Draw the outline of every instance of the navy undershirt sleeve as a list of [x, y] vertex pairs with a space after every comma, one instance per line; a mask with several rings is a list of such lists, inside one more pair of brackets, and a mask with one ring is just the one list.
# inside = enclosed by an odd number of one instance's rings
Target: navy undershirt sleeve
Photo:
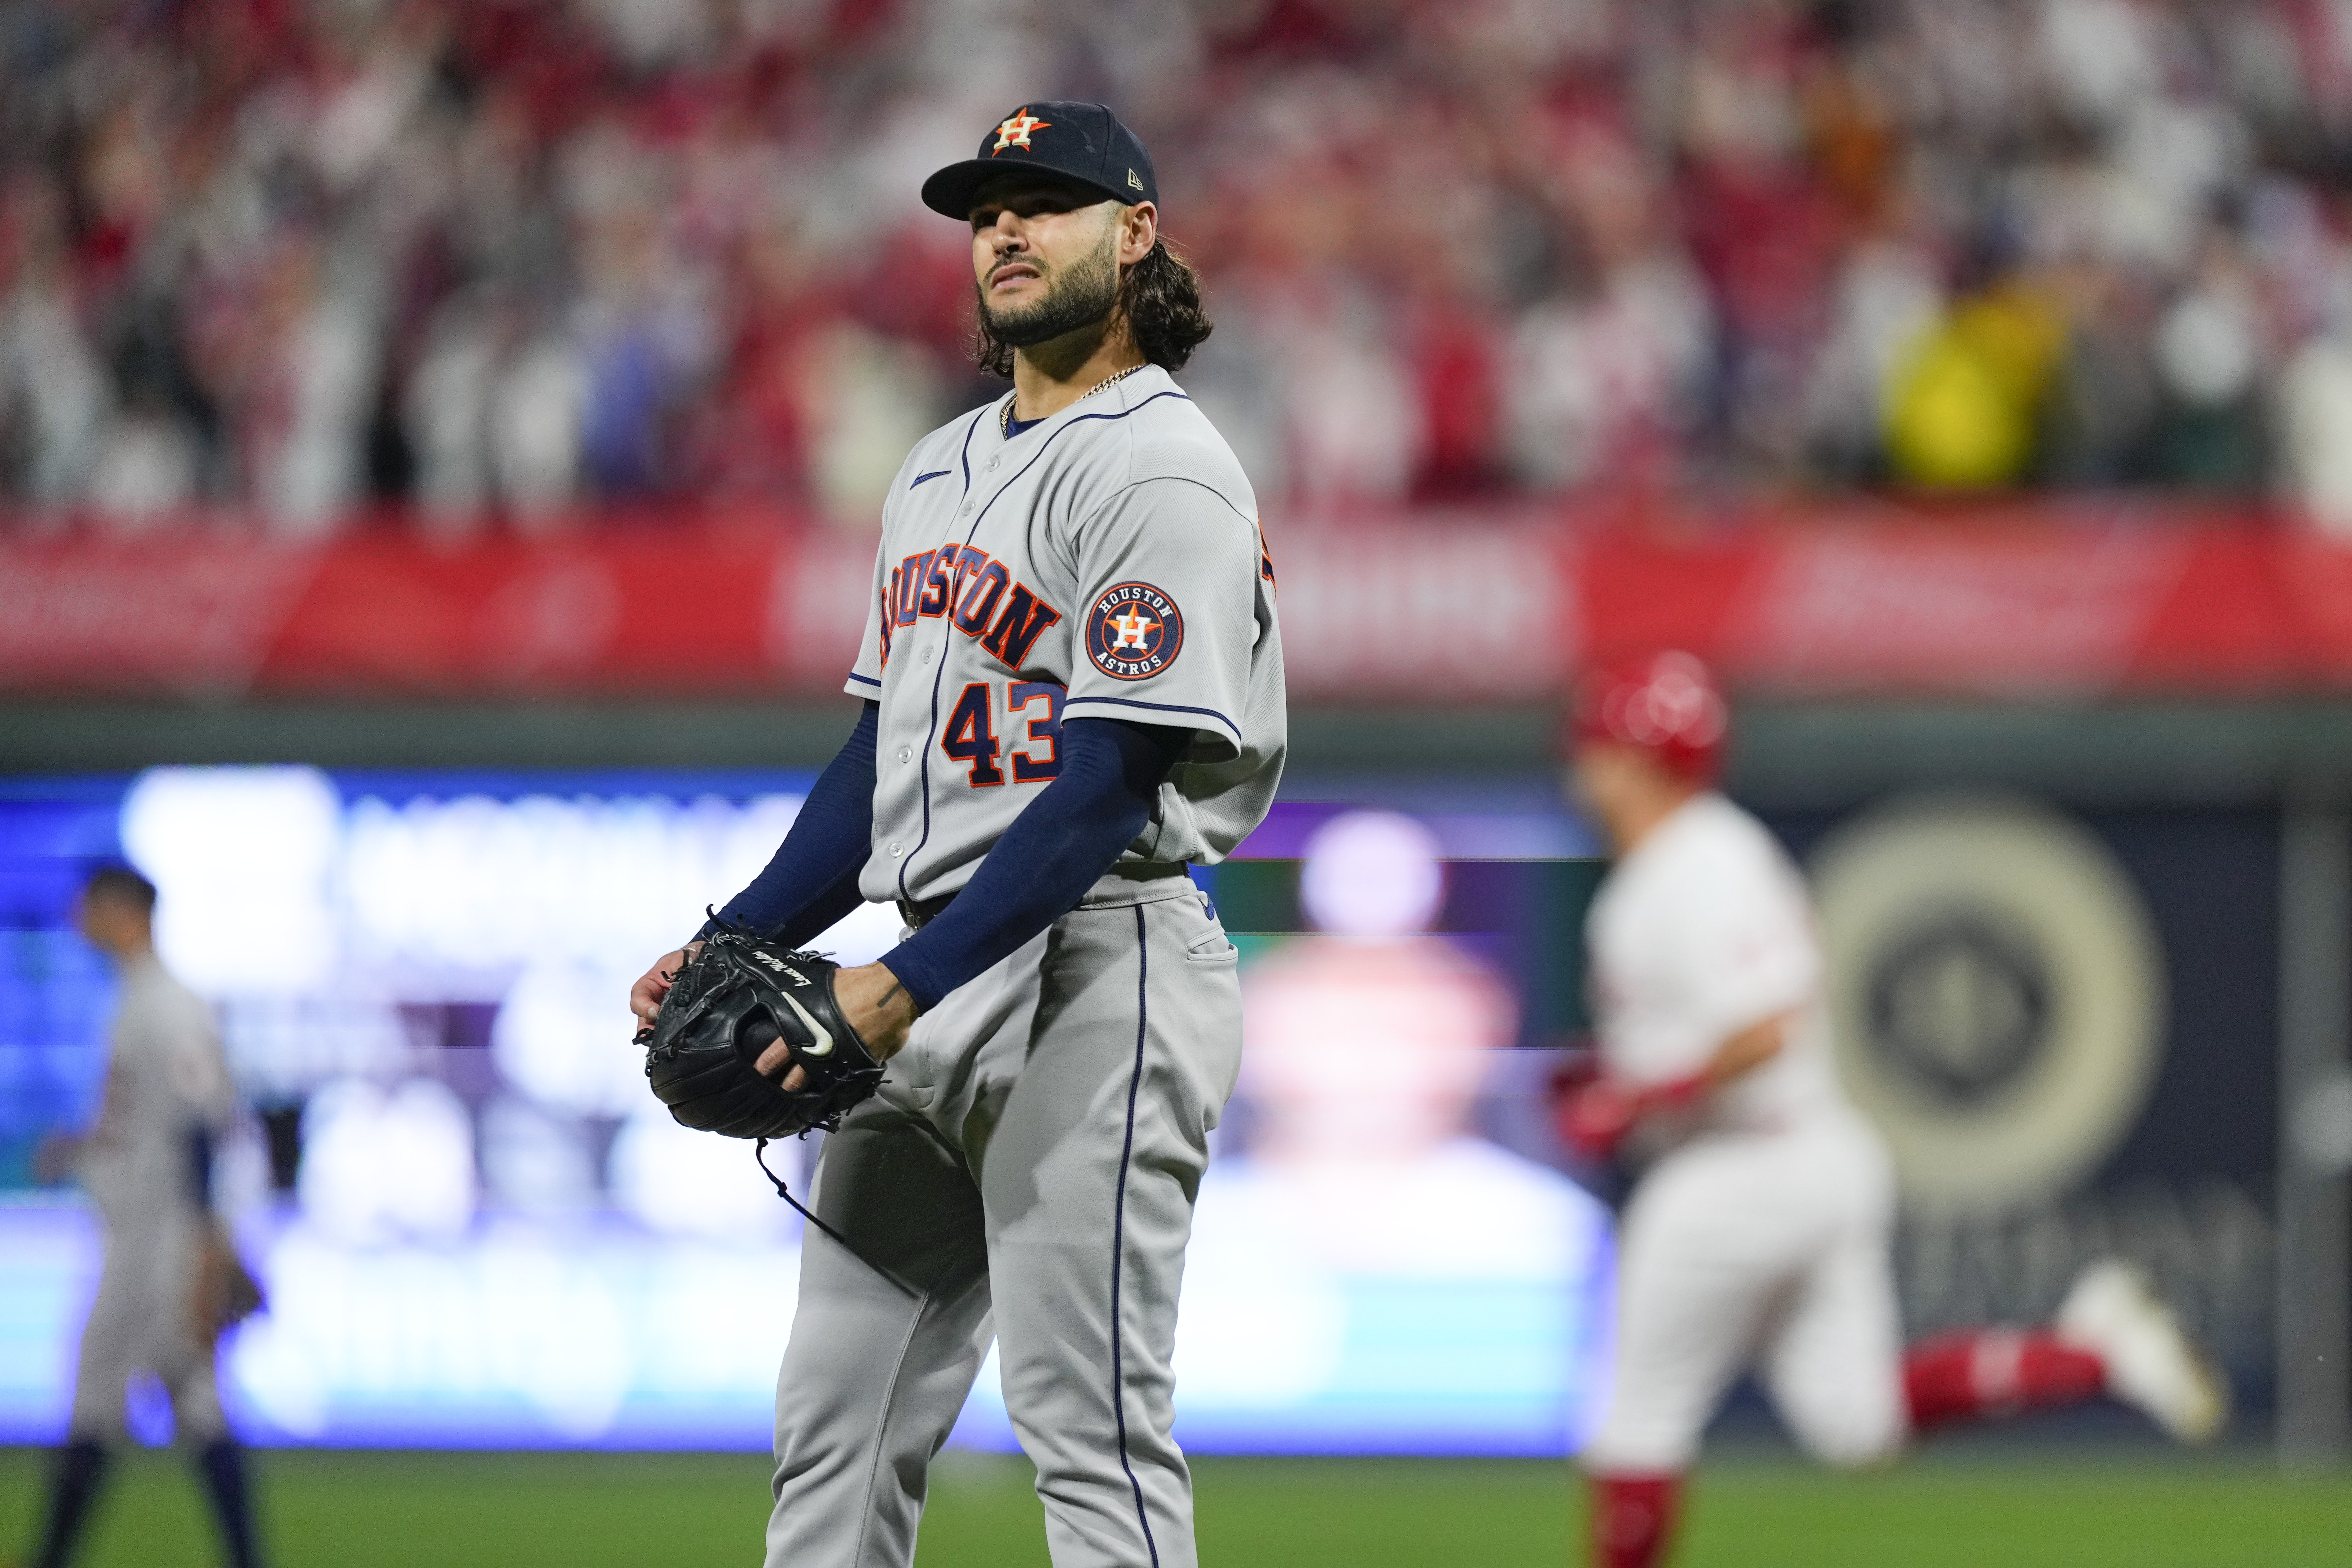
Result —
[[1061, 770], [992, 846], [975, 874], [941, 915], [881, 959], [920, 1008], [927, 1010], [954, 988], [979, 975], [1075, 907], [1150, 821], [1158, 789], [1192, 739], [1192, 731], [1106, 718], [1069, 719], [1060, 727]]
[[815, 782], [777, 852], [761, 873], [696, 934], [697, 940], [709, 936], [722, 922], [748, 927], [788, 946], [800, 947], [848, 915], [862, 900], [857, 883], [870, 854], [879, 703], [868, 700], [851, 736]]
[[200, 1124], [190, 1129], [185, 1135], [184, 1149], [186, 1164], [188, 1193], [199, 1213], [210, 1214], [214, 1209], [213, 1174], [215, 1142], [211, 1128]]

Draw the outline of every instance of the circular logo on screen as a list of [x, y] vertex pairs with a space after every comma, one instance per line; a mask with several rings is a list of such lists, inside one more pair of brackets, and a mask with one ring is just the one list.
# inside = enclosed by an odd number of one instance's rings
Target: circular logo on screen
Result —
[[1840, 1072], [1855, 1102], [1885, 1133], [1909, 1203], [1944, 1212], [1994, 1212], [2056, 1197], [2103, 1163], [2137, 1119], [2159, 1062], [2165, 977], [2158, 937], [2136, 886], [2102, 842], [2070, 819], [2031, 801], [1943, 796], [1869, 810], [1835, 832], [1812, 857]]
[[1118, 680], [1140, 680], [1160, 674], [1173, 663], [1181, 649], [1184, 627], [1181, 612], [1171, 597], [1149, 583], [1129, 581], [1109, 588], [1092, 603], [1087, 617], [1088, 655], [1097, 669]]
[[2052, 982], [2044, 952], [2032, 935], [1996, 908], [1958, 907], [1928, 915], [1913, 929], [1893, 935], [1864, 977], [1865, 1042], [1883, 1068], [1922, 1100], [1955, 1111], [1990, 1104], [2030, 1075], [2050, 1050]]

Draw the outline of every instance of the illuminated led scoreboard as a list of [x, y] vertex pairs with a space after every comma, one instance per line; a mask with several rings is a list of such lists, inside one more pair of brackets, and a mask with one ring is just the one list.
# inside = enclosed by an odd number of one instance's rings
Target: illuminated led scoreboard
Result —
[[[157, 769], [132, 779], [15, 782], [0, 797], [0, 881], [10, 915], [0, 1014], [0, 1442], [49, 1441], [62, 1429], [78, 1321], [96, 1283], [97, 1230], [78, 1197], [29, 1186], [33, 1140], [94, 1110], [107, 986], [98, 962], [65, 927], [72, 891], [93, 863], [122, 855], [159, 883], [159, 944], [173, 970], [213, 1002], [253, 1115], [224, 1149], [216, 1182], [272, 1303], [226, 1346], [226, 1392], [243, 1430], [262, 1442], [428, 1446], [764, 1447], [796, 1291], [800, 1228], [738, 1143], [680, 1130], [646, 1091], [625, 1000], [630, 981], [762, 865], [800, 809], [806, 775], [356, 774], [288, 768]], [[1512, 1082], [1522, 985], [1495, 936], [1431, 931], [1452, 858], [1489, 840], [1576, 852], [1575, 828], [1540, 804], [1418, 820], [1386, 814], [1316, 840], [1336, 808], [1279, 815], [1260, 837], [1358, 911], [1426, 903], [1384, 933], [1250, 935], [1234, 912], [1271, 900], [1294, 919], [1302, 879], [1229, 865], [1218, 893], [1243, 948], [1251, 1034], [1244, 1082], [1201, 1196], [1176, 1351], [1180, 1437], [1202, 1451], [1562, 1453], [1588, 1415], [1606, 1332], [1607, 1224], [1600, 1207], [1559, 1172], [1493, 1134], [1490, 1101]], [[957, 1432], [967, 1445], [1012, 1446], [992, 1354]], [[892, 912], [869, 905], [819, 945], [858, 962], [897, 941]], [[1389, 1007], [1350, 1007], [1367, 964], [1395, 989]], [[807, 1182], [817, 1140], [782, 1146], [787, 1179]], [[1486, 1020], [1439, 1040], [1415, 1011]], [[1419, 1077], [1362, 1064], [1393, 1057], [1439, 1063]]]

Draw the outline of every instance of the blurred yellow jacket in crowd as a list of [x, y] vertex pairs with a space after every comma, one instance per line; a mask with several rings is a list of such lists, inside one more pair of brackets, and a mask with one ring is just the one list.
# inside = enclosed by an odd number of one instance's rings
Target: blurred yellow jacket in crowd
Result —
[[2033, 458], [2041, 411], [2052, 387], [2065, 340], [2065, 322], [2053, 299], [2023, 281], [2010, 280], [1952, 307], [1902, 356], [1887, 384], [1884, 427], [1890, 464], [1897, 478], [1923, 488], [1955, 491], [1996, 488], [2020, 481]]

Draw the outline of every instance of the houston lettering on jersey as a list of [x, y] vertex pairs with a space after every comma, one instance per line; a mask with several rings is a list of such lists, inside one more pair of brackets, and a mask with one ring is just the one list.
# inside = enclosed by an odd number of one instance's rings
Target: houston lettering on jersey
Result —
[[1007, 567], [974, 547], [951, 543], [908, 557], [891, 571], [882, 607], [880, 656], [887, 666], [896, 628], [913, 625], [921, 618], [949, 616], [956, 626], [1011, 669], [1019, 669], [1042, 633], [1064, 617], [1026, 585], [1013, 580]]

